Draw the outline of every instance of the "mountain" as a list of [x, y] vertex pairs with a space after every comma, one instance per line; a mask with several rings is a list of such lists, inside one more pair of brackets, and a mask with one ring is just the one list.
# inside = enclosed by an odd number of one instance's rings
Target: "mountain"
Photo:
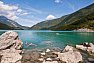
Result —
[[5, 24], [1, 23], [0, 24], [0, 29], [3, 30], [13, 29], [13, 28]]
[[44, 29], [44, 30], [49, 28], [55, 26], [61, 22], [63, 21], [61, 20], [64, 20], [67, 16], [68, 15], [64, 16], [61, 18], [50, 20], [43, 21], [31, 27], [31, 29], [37, 30]]
[[4, 16], [0, 16], [0, 29], [26, 29], [26, 27], [22, 26], [16, 22], [7, 18]]
[[33, 29], [41, 30], [39, 29], [44, 30], [42, 29], [51, 30], [73, 30], [82, 28], [86, 28], [93, 29], [94, 31], [94, 3], [90, 5], [75, 12], [71, 14], [64, 16], [63, 16], [60, 18], [52, 20], [44, 21], [37, 24], [32, 27], [30, 28]]

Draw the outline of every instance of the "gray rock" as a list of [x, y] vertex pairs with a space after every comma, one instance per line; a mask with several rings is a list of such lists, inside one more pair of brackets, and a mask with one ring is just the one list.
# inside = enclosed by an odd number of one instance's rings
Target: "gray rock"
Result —
[[[14, 47], [18, 49], [20, 49], [22, 46], [22, 42], [19, 40], [18, 35], [16, 32], [12, 31], [10, 31], [3, 33], [0, 37], [0, 50], [8, 48], [13, 45], [15, 44], [15, 46]], [[19, 46], [18, 47], [18, 45], [19, 45]]]
[[20, 61], [22, 57], [21, 54], [20, 56], [21, 50], [11, 49], [8, 49], [0, 51], [0, 55], [2, 55], [1, 62], [2, 63], [16, 63], [17, 62], [18, 63], [19, 60], [19, 63], [20, 63], [19, 59]]
[[93, 61], [94, 63], [94, 59], [92, 58], [88, 58], [88, 61]]
[[67, 45], [64, 49], [63, 52], [72, 51], [75, 49], [71, 46]]
[[2, 56], [1, 61], [1, 63], [15, 63], [20, 60], [21, 60], [22, 56], [20, 54], [16, 53], [6, 53]]
[[22, 51], [22, 50], [10, 49], [5, 49], [7, 50], [2, 50], [0, 51], [0, 55], [3, 55], [7, 53], [7, 54], [10, 53], [16, 53], [20, 54]]
[[58, 58], [60, 58], [60, 60], [66, 63], [80, 63], [78, 62], [82, 61], [82, 56], [79, 51], [75, 50], [76, 49], [71, 46], [66, 46], [63, 53], [58, 52], [57, 55], [58, 53]]
[[43, 63], [59, 63], [56, 61], [43, 61]]
[[40, 56], [41, 55], [37, 52], [32, 52], [31, 56], [30, 54], [32, 60], [38, 60], [38, 59]]
[[31, 60], [30, 54], [24, 54], [22, 58], [24, 60]]
[[88, 46], [80, 45], [76, 45], [76, 48], [87, 52], [92, 56], [94, 57], [94, 44], [92, 43], [87, 43], [89, 44], [89, 48]]
[[82, 54], [81, 56], [80, 52], [74, 51], [68, 51], [70, 52], [60, 53], [59, 52], [58, 56], [60, 59], [61, 60], [64, 62], [69, 63], [77, 63], [81, 61], [82, 61]]
[[9, 31], [4, 33], [0, 36], [0, 56], [2, 56], [0, 59], [1, 59], [0, 63], [21, 63], [21, 61], [20, 61], [22, 58], [23, 57], [19, 54], [23, 52], [22, 51], [21, 49], [23, 44], [21, 40], [19, 38], [17, 33], [13, 31]]

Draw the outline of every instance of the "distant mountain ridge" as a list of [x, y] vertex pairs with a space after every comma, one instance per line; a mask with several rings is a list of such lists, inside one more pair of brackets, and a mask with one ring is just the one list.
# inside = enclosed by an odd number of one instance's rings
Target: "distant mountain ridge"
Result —
[[0, 16], [0, 29], [26, 29], [26, 27], [22, 26], [16, 22], [7, 18], [4, 16]]
[[44, 29], [44, 30], [56, 25], [60, 23], [60, 21], [61, 23], [63, 19], [64, 20], [67, 16], [68, 15], [64, 16], [61, 18], [50, 20], [43, 21], [39, 23], [38, 23], [35, 25], [31, 27], [31, 29], [38, 30]]
[[86, 28], [93, 29], [94, 31], [94, 3], [90, 5], [75, 12], [71, 14], [64, 16], [63, 16], [60, 18], [52, 20], [46, 21], [48, 22], [44, 21], [39, 23], [31, 27], [31, 29], [36, 30], [45, 30], [43, 29], [50, 30], [73, 30], [82, 28]]

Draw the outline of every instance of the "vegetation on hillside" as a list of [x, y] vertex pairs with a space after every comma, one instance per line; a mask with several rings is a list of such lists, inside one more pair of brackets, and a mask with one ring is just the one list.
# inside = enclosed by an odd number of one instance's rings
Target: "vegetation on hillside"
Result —
[[[86, 28], [93, 29], [94, 31], [94, 3], [90, 5], [75, 12], [66, 16], [64, 16], [58, 19], [51, 20], [47, 22], [45, 21], [37, 24], [32, 27], [31, 29], [35, 29], [40, 30], [38, 29], [45, 30], [43, 29], [50, 30], [73, 30], [81, 28]], [[52, 23], [52, 27], [51, 25]]]

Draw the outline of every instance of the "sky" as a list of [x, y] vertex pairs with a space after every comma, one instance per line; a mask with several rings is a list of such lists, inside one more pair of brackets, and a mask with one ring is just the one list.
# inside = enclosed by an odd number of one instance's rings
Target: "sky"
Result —
[[24, 26], [28, 26], [30, 27], [34, 25], [39, 22], [47, 20], [55, 19], [60, 17], [74, 12], [93, 3], [94, 3], [94, 0], [0, 0], [0, 15], [6, 16], [8, 18], [19, 23], [20, 24]]

